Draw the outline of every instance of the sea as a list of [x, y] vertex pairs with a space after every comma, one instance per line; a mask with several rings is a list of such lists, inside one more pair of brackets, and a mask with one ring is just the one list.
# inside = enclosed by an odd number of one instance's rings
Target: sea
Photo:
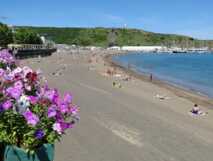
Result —
[[149, 75], [152, 74], [154, 79], [157, 79], [182, 88], [193, 91], [202, 95], [208, 96], [209, 98], [213, 98], [213, 53], [201, 53], [203, 54], [195, 53], [178, 54], [164, 53], [130, 53], [130, 54], [115, 56], [113, 57], [113, 61], [126, 68], [130, 68], [139, 74]]

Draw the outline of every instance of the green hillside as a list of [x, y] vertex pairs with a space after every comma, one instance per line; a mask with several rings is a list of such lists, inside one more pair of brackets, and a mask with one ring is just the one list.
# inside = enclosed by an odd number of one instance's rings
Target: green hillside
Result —
[[212, 42], [208, 41], [200, 40], [195, 39], [191, 37], [177, 35], [169, 34], [163, 34], [148, 32], [141, 30], [135, 29], [113, 28], [66, 28], [46, 27], [15, 27], [18, 28], [23, 28], [31, 30], [40, 34], [41, 35], [46, 37], [51, 40], [55, 41], [56, 43], [67, 44], [74, 44], [84, 46], [101, 46], [103, 47], [116, 45], [120, 46], [127, 45], [132, 45], [136, 46], [143, 45], [160, 45], [171, 46], [190, 47], [194, 46], [195, 47], [199, 47], [203, 46], [212, 45]]

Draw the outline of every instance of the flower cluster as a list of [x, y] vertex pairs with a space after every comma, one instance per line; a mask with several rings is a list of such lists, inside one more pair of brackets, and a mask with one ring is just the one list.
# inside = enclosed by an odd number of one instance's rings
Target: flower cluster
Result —
[[16, 62], [15, 58], [6, 50], [2, 50], [0, 54], [0, 67], [3, 68], [10, 67], [14, 67]]
[[0, 68], [0, 141], [3, 141], [8, 144], [12, 144], [23, 148], [29, 150], [34, 150], [40, 146], [45, 143], [54, 143], [56, 139], [60, 139], [63, 133], [64, 134], [66, 129], [72, 128], [75, 123], [79, 119], [78, 112], [78, 107], [73, 104], [73, 97], [68, 92], [61, 98], [57, 89], [51, 89], [47, 84], [42, 82], [42, 76], [40, 72], [34, 71], [28, 67], [16, 67], [10, 68], [15, 61], [15, 60], [8, 52], [4, 51], [0, 53], [0, 62], [2, 62], [6, 68]]

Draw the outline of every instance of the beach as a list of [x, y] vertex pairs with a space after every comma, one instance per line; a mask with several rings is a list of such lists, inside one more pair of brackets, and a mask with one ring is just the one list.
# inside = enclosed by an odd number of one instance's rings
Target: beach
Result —
[[[134, 68], [138, 68], [136, 67], [131, 67], [131, 64], [129, 70], [128, 67], [126, 67], [119, 62], [113, 59], [115, 57], [111, 55], [108, 55], [104, 57], [104, 60], [110, 64], [108, 65], [118, 68], [128, 74], [134, 76], [134, 77], [143, 81], [150, 82], [159, 86], [167, 89], [171, 91], [176, 95], [187, 99], [197, 104], [199, 104], [207, 107], [212, 108], [213, 104], [213, 102], [212, 98], [202, 93], [197, 90], [187, 87], [183, 85], [176, 84], [171, 81], [167, 81], [162, 78], [163, 79], [161, 79], [157, 77], [152, 73], [152, 81], [150, 81], [150, 74], [145, 72], [139, 72]], [[121, 55], [126, 55], [128, 54], [129, 56], [132, 54], [125, 53]], [[159, 54], [159, 56], [162, 56], [162, 54]], [[150, 55], [152, 55], [151, 52]], [[117, 55], [120, 56], [120, 55], [121, 54]], [[200, 76], [201, 78], [203, 77], [201, 76]], [[211, 90], [211, 88], [208, 89]]]
[[[148, 77], [140, 76], [119, 66], [112, 61], [111, 54], [117, 53], [114, 51], [86, 51], [86, 50], [70, 52], [60, 50], [52, 56], [26, 59], [20, 61], [21, 66], [28, 65], [35, 69], [41, 69], [50, 85], [57, 88], [63, 93], [67, 91], [73, 93], [74, 98], [74, 102], [80, 106], [80, 114], [81, 118], [80, 122], [76, 125], [75, 130], [70, 130], [60, 142], [56, 144], [56, 148], [55, 161], [71, 160], [80, 161], [127, 161], [131, 160], [136, 161], [184, 161], [212, 161], [213, 137], [213, 128], [212, 124], [213, 120], [212, 102], [207, 98], [166, 84], [157, 80], [150, 82]], [[208, 114], [204, 116], [192, 116], [189, 112], [195, 103], [199, 104], [199, 107]], [[163, 99], [157, 96], [163, 96]]]

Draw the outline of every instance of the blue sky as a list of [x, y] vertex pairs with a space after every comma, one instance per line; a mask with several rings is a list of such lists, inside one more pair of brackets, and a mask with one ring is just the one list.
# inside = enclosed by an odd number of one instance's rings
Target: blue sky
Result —
[[100, 0], [46, 0], [1, 0], [0, 21], [10, 24], [15, 25], [47, 26], [80, 27], [122, 27], [126, 24], [129, 28], [137, 28], [155, 32], [170, 33], [174, 33], [187, 35], [202, 39], [213, 39], [213, 12], [212, 8], [213, 4], [213, 0], [106, 0], [108, 1]]

